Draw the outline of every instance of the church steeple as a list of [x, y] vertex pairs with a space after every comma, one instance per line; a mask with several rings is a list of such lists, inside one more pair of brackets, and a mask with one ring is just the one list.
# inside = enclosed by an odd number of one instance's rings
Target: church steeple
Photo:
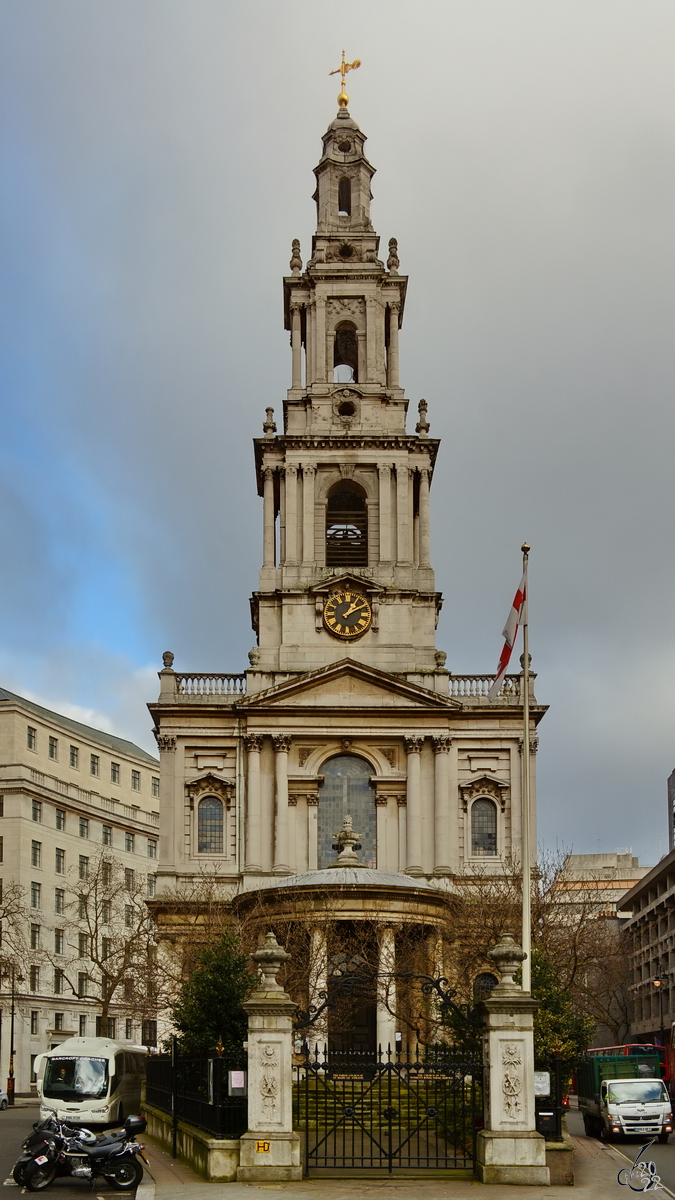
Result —
[[[435, 629], [440, 603], [429, 558], [429, 489], [439, 442], [429, 438], [425, 401], [414, 435], [406, 431], [407, 400], [399, 379], [399, 331], [403, 316], [408, 277], [400, 274], [397, 242], [391, 238], [386, 265], [379, 256], [379, 238], [370, 220], [371, 181], [375, 172], [365, 155], [365, 137], [343, 104], [323, 137], [323, 153], [315, 170], [317, 217], [311, 256], [303, 269], [300, 241], [293, 240], [289, 273], [284, 280], [285, 325], [291, 336], [291, 384], [283, 404], [283, 432], [278, 433], [269, 411], [256, 451], [259, 493], [264, 497], [264, 558], [259, 590], [251, 607], [259, 645], [252, 656], [263, 671], [311, 670], [348, 654], [383, 669], [417, 673], [436, 670]], [[371, 617], [352, 630], [348, 618], [357, 611], [354, 600], [344, 602], [343, 620], [326, 618], [327, 604], [338, 585], [367, 600]]]

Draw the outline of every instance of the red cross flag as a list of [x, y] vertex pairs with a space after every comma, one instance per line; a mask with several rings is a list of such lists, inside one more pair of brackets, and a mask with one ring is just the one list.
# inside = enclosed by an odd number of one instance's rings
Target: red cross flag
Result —
[[510, 659], [516, 639], [519, 626], [527, 624], [526, 590], [527, 586], [526, 573], [524, 573], [515, 595], [502, 635], [505, 639], [505, 643], [502, 649], [495, 678], [488, 692], [488, 699], [492, 700], [500, 690]]

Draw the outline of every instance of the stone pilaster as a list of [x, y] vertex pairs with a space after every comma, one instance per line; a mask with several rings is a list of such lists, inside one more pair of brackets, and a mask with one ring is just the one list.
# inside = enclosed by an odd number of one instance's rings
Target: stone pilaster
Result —
[[407, 757], [407, 811], [406, 834], [407, 858], [406, 873], [417, 877], [423, 874], [422, 855], [421, 753], [425, 738], [420, 736], [404, 738]]
[[248, 1013], [248, 1129], [240, 1141], [240, 1165], [237, 1171], [237, 1180], [247, 1182], [300, 1180], [302, 1176], [299, 1139], [292, 1126], [292, 1017], [297, 1006], [278, 983], [276, 977], [281, 964], [290, 957], [278, 944], [273, 933], [269, 931], [260, 947], [251, 957], [261, 966], [262, 976], [258, 986], [243, 1006]]
[[453, 831], [451, 820], [449, 782], [449, 757], [452, 741], [451, 737], [441, 735], [432, 739], [435, 758], [434, 763], [434, 835], [435, 857], [434, 873], [438, 875], [448, 875], [452, 873], [451, 862], [451, 839]]
[[274, 468], [265, 466], [264, 471], [263, 514], [263, 568], [273, 568], [275, 564], [275, 531], [274, 494]]
[[484, 1062], [486, 1067], [485, 1124], [477, 1138], [477, 1173], [481, 1183], [548, 1186], [550, 1181], [544, 1138], [535, 1129], [534, 1085], [533, 1016], [538, 1004], [514, 982], [513, 976], [525, 955], [510, 934], [504, 934], [499, 944], [489, 953], [501, 975], [501, 981], [481, 1006], [484, 1019]]
[[276, 799], [274, 851], [274, 873], [285, 875], [291, 873], [288, 858], [288, 757], [291, 739], [289, 735], [278, 735], [273, 738], [275, 757], [275, 795]]
[[302, 469], [303, 489], [303, 529], [302, 552], [302, 563], [306, 566], [312, 566], [315, 557], [314, 534], [315, 500], [315, 486], [316, 466], [309, 464], [305, 464]]
[[261, 857], [261, 784], [260, 763], [263, 735], [250, 735], [245, 738], [247, 754], [247, 791], [245, 843], [246, 864], [245, 871], [250, 874], [258, 874], [262, 872]]

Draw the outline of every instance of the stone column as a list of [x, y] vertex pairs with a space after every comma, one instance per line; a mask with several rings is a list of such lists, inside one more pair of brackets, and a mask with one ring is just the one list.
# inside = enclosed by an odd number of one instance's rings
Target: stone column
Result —
[[429, 509], [429, 480], [430, 472], [428, 468], [422, 468], [419, 473], [420, 478], [419, 487], [419, 566], [423, 568], [430, 568], [430, 532]]
[[378, 378], [376, 359], [376, 345], [377, 339], [376, 324], [379, 305], [374, 299], [370, 298], [366, 300], [366, 379], [358, 382], [376, 382]]
[[422, 815], [421, 792], [421, 753], [424, 741], [423, 736], [413, 736], [404, 739], [407, 756], [407, 816], [406, 829], [407, 857], [406, 873], [416, 876], [423, 875], [422, 858], [422, 832], [421, 823]]
[[452, 874], [451, 859], [451, 837], [452, 833], [450, 809], [449, 780], [449, 756], [452, 740], [449, 736], [441, 735], [432, 739], [435, 756], [434, 787], [434, 831], [435, 859], [434, 874], [447, 875]]
[[[184, 823], [184, 783], [182, 771], [176, 771], [176, 752], [177, 739], [175, 735], [159, 733], [156, 740], [160, 754], [160, 869], [157, 874], [170, 874], [176, 867], [176, 824], [180, 830]], [[175, 688], [175, 676], [170, 668], [159, 673], [163, 691], [170, 685]], [[170, 675], [169, 681], [161, 677]]]
[[399, 388], [399, 319], [400, 303], [391, 303], [389, 307], [389, 337], [387, 382], [388, 388]]
[[314, 561], [314, 530], [315, 508], [315, 483], [316, 467], [312, 465], [306, 465], [302, 467], [303, 483], [303, 528], [302, 561], [303, 565], [311, 565]]
[[262, 872], [261, 857], [261, 785], [260, 766], [263, 737], [257, 733], [244, 738], [247, 752], [247, 793], [245, 843], [246, 862], [245, 873], [258, 874]]
[[381, 562], [390, 562], [392, 557], [391, 542], [391, 469], [389, 465], [383, 464], [378, 467], [379, 485], [379, 557]]
[[301, 318], [300, 305], [296, 304], [291, 304], [291, 336], [292, 358], [292, 389], [302, 389], [302, 354], [301, 331]]
[[318, 793], [313, 793], [307, 795], [307, 830], [308, 852], [308, 869], [311, 870], [317, 869], [318, 863], [318, 808], [319, 798]]
[[[326, 355], [326, 305], [324, 299], [317, 299], [315, 309], [315, 338], [316, 360], [314, 364], [314, 381], [321, 382], [328, 378], [327, 371], [328, 367]], [[332, 380], [333, 371], [331, 362], [330, 376]]]
[[273, 873], [285, 875], [291, 873], [288, 861], [288, 757], [291, 739], [289, 735], [278, 735], [273, 737], [273, 741], [275, 756], [275, 788], [276, 802], [274, 850], [274, 862]]
[[264, 525], [263, 536], [263, 567], [272, 569], [275, 565], [275, 523], [274, 500], [274, 469], [270, 467], [264, 467], [264, 504], [263, 519]]
[[385, 795], [376, 795], [375, 801], [376, 809], [376, 866], [378, 870], [388, 870], [388, 865], [387, 827], [388, 825], [388, 797]]
[[[328, 980], [327, 940], [325, 930], [321, 927], [316, 927], [311, 931], [309, 995], [309, 1005], [319, 1008], [324, 1001]], [[327, 1014], [325, 1011], [309, 1029], [307, 1036], [309, 1051], [312, 1058], [323, 1058], [328, 1036], [328, 1025]], [[320, 993], [324, 993], [323, 999]]]
[[480, 1006], [484, 1019], [484, 1062], [487, 1069], [484, 1109], [484, 1127], [477, 1135], [477, 1174], [481, 1183], [549, 1186], [550, 1181], [544, 1138], [535, 1129], [534, 1086], [533, 1015], [538, 1005], [514, 981], [513, 977], [525, 954], [510, 934], [503, 934], [500, 943], [487, 955], [494, 961], [502, 980]]
[[251, 957], [260, 965], [262, 977], [257, 987], [243, 1006], [248, 1014], [248, 1130], [240, 1139], [240, 1165], [237, 1171], [237, 1181], [249, 1182], [272, 1181], [293, 1181], [302, 1179], [299, 1136], [293, 1132], [292, 1095], [292, 1017], [297, 1006], [277, 982], [276, 977], [281, 964], [291, 957], [278, 944], [273, 933], [269, 931], [260, 947]]
[[297, 480], [298, 468], [294, 465], [287, 465], [285, 469], [285, 506], [286, 548], [285, 561], [289, 564], [297, 563], [298, 556], [297, 551], [298, 531], [297, 496]]
[[409, 491], [409, 470], [407, 464], [396, 464], [397, 504], [396, 523], [397, 529], [397, 560], [399, 564], [410, 564]]
[[381, 1049], [384, 1062], [390, 1049], [393, 1056], [395, 1052], [396, 1016], [390, 1009], [395, 1009], [396, 999], [396, 981], [393, 977], [396, 967], [395, 930], [390, 926], [386, 926], [379, 931], [379, 951], [377, 993], [376, 1026], [377, 1048]]

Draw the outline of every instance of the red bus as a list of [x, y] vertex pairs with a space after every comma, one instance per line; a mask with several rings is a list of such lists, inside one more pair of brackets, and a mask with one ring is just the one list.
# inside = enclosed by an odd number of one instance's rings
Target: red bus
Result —
[[648, 1053], [658, 1055], [661, 1065], [661, 1077], [669, 1084], [671, 1077], [671, 1062], [675, 1047], [672, 1042], [675, 1031], [675, 1025], [671, 1031], [671, 1043], [670, 1047], [663, 1046], [651, 1043], [632, 1043], [615, 1046], [587, 1048], [587, 1055], [592, 1056], [627, 1055]]

